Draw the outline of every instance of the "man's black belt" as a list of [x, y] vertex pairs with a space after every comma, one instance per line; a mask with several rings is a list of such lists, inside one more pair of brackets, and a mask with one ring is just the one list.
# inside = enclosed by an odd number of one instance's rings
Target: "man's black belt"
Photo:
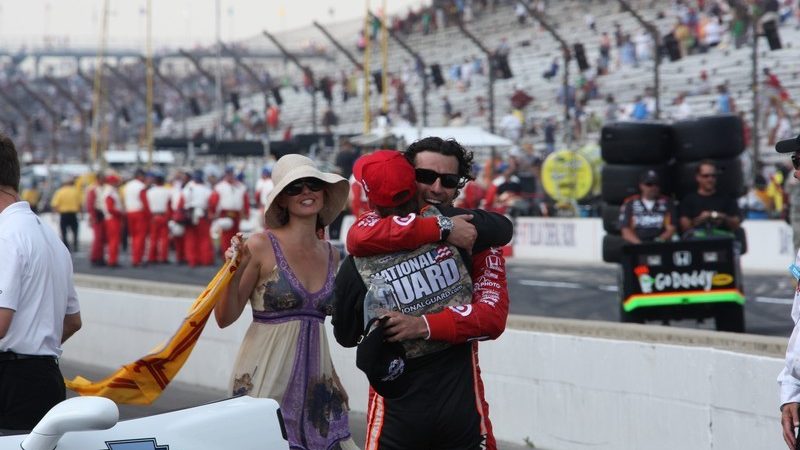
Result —
[[33, 359], [49, 359], [54, 360], [58, 359], [54, 356], [48, 355], [32, 355], [20, 354], [13, 352], [9, 351], [0, 352], [0, 362]]

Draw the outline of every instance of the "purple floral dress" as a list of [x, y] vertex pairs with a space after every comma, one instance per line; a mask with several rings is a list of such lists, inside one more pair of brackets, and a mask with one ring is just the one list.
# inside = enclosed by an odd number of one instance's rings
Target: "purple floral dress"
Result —
[[308, 292], [289, 266], [275, 237], [268, 233], [276, 258], [277, 266], [265, 278], [260, 280], [250, 299], [254, 319], [244, 338], [234, 369], [231, 391], [233, 395], [247, 395], [272, 398], [279, 402], [284, 419], [291, 449], [325, 450], [357, 448], [350, 437], [345, 395], [333, 368], [324, 326], [324, 317], [331, 314], [334, 282], [334, 253], [330, 247], [326, 282], [319, 292]]

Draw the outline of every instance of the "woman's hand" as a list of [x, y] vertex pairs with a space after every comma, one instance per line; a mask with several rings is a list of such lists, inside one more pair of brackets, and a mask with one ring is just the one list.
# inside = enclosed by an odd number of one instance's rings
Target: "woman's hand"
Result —
[[236, 264], [241, 266], [242, 250], [247, 247], [244, 244], [246, 240], [243, 233], [239, 232], [234, 235], [231, 239], [230, 245], [224, 254], [226, 263], [234, 258]]

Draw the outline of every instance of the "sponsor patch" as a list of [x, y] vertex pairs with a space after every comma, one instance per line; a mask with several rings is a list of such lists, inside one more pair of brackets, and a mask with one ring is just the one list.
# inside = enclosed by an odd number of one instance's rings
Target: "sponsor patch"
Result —
[[470, 315], [472, 311], [472, 305], [456, 305], [458, 306], [453, 306], [449, 307], [452, 311], [464, 317], [466, 317]]
[[499, 256], [495, 255], [490, 255], [486, 257], [486, 260], [487, 268], [491, 270], [495, 270], [497, 271], [501, 270], [502, 264], [502, 262]]
[[718, 273], [712, 277], [712, 286], [724, 286], [732, 284], [734, 280], [733, 276], [731, 274], [723, 273]]
[[415, 219], [416, 217], [416, 213], [412, 213], [404, 217], [400, 217], [396, 216], [393, 217], [393, 221], [397, 224], [401, 226], [407, 226], [412, 223]]

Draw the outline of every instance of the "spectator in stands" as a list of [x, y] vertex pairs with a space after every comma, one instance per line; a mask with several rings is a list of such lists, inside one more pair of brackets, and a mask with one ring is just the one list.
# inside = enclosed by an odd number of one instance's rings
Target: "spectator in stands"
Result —
[[645, 120], [649, 117], [649, 113], [648, 108], [646, 103], [641, 95], [637, 95], [634, 102], [630, 115], [630, 118], [636, 120]]
[[693, 113], [691, 106], [687, 103], [685, 99], [687, 94], [681, 91], [675, 99], [672, 114], [672, 118], [676, 120], [682, 120], [687, 119], [692, 117]]
[[781, 82], [777, 76], [771, 72], [769, 68], [763, 68], [763, 73], [765, 78], [764, 83], [767, 89], [766, 93], [768, 97], [778, 97], [781, 101], [785, 101], [789, 99], [789, 95], [787, 90], [783, 87]]
[[515, 143], [517, 143], [521, 137], [522, 127], [523, 125], [518, 116], [514, 114], [513, 110], [509, 110], [507, 114], [501, 119], [500, 126], [501, 134]]
[[321, 123], [324, 128], [326, 134], [330, 134], [332, 132], [332, 128], [337, 126], [339, 123], [339, 119], [337, 115], [333, 111], [329, 105], [324, 112], [321, 121]]
[[735, 105], [733, 100], [729, 93], [726, 85], [717, 85], [716, 109], [717, 113], [722, 114], [732, 113], [736, 111]]
[[721, 229], [733, 232], [739, 228], [741, 220], [739, 208], [735, 199], [718, 193], [716, 188], [718, 172], [715, 163], [711, 160], [704, 160], [698, 165], [695, 175], [698, 188], [696, 192], [688, 194], [680, 203], [680, 225], [683, 233], [705, 229], [705, 234], [712, 233], [714, 229]]
[[708, 78], [708, 74], [705, 70], [701, 70], [699, 77], [698, 85], [691, 91], [691, 95], [709, 95], [712, 91], [712, 85]]
[[550, 66], [547, 70], [542, 73], [542, 77], [549, 81], [557, 75], [559, 68], [558, 58], [556, 56], [551, 62]]
[[555, 119], [552, 117], [548, 117], [545, 122], [543, 129], [544, 133], [545, 147], [546, 145], [545, 157], [551, 153], [555, 151], [555, 147], [557, 126]]
[[641, 175], [639, 185], [639, 194], [627, 198], [620, 208], [620, 225], [621, 235], [627, 242], [638, 244], [642, 242], [665, 241], [671, 239], [676, 230], [675, 209], [672, 200], [667, 196], [661, 194], [659, 175], [653, 170], [648, 170]]
[[705, 47], [710, 48], [716, 47], [721, 42], [722, 36], [722, 20], [717, 17], [711, 17], [706, 24], [704, 28], [704, 35], [705, 33], [704, 43]]
[[515, 9], [515, 14], [517, 21], [518, 25], [524, 26], [527, 18], [527, 11], [524, 4], [522, 0], [516, 2]]
[[453, 113], [453, 108], [451, 103], [448, 97], [447, 96], [443, 96], [442, 98], [443, 106], [444, 122], [445, 124], [449, 123], [449, 122], [452, 117]]
[[511, 105], [514, 109], [523, 110], [535, 99], [527, 93], [527, 92], [515, 85], [513, 88], [513, 92], [510, 98]]

